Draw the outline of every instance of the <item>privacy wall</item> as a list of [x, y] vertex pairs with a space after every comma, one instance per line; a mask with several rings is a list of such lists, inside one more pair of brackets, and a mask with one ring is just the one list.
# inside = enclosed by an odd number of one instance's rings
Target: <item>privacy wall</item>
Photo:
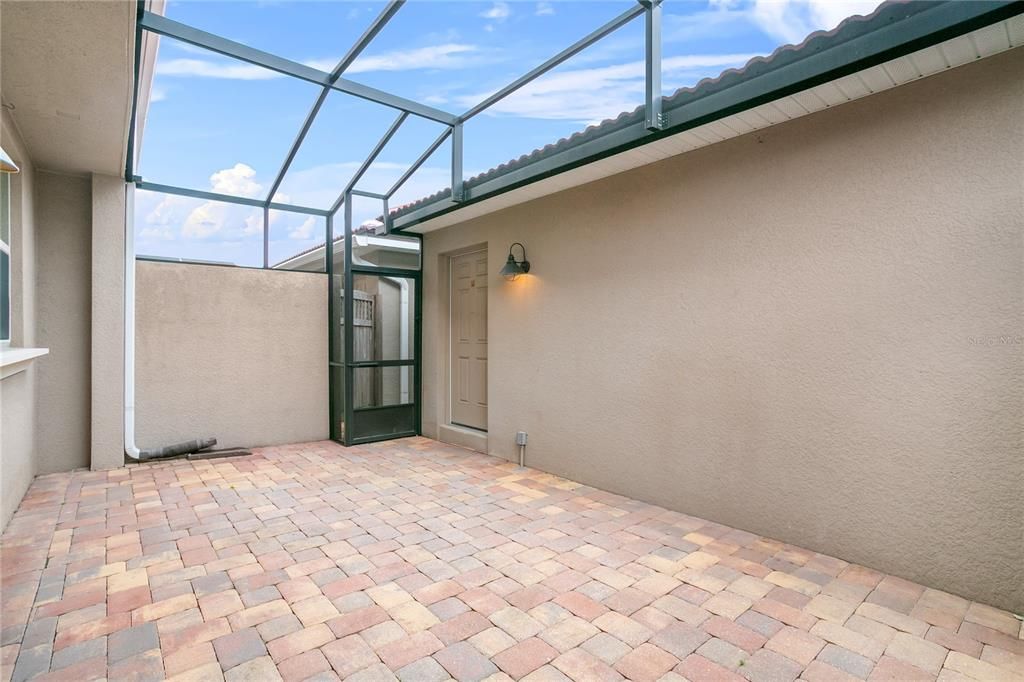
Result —
[[327, 386], [327, 283], [325, 275], [189, 264], [139, 261], [136, 268], [136, 426], [138, 447], [157, 447], [199, 437], [216, 436], [219, 447], [254, 446], [321, 440], [328, 437]]
[[[489, 449], [494, 455], [515, 458], [514, 431], [528, 431], [527, 464], [602, 488], [820, 551], [1008, 609], [1024, 610], [1024, 550], [1021, 529], [1024, 482], [1024, 344], [1024, 50], [1017, 50], [906, 86], [427, 235], [425, 243], [424, 428], [435, 437], [445, 422], [448, 341], [446, 255], [481, 244], [489, 251]], [[497, 276], [513, 240], [525, 243], [534, 270], [512, 284]]]

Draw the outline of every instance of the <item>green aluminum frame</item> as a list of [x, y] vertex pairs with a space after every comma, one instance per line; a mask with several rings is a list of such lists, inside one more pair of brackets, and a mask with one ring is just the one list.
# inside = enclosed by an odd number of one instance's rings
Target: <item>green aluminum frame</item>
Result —
[[[776, 68], [755, 70], [735, 84], [692, 100], [665, 100], [661, 93], [661, 0], [635, 0], [628, 9], [461, 114], [454, 114], [346, 79], [344, 73], [406, 1], [391, 0], [330, 73], [195, 28], [145, 10], [145, 0], [137, 0], [135, 79], [124, 179], [146, 190], [263, 208], [263, 268], [269, 268], [269, 211], [278, 210], [325, 217], [326, 223], [324, 252], [329, 296], [329, 355], [333, 350], [336, 333], [333, 296], [334, 258], [333, 227], [337, 211], [344, 208], [345, 292], [350, 291], [355, 272], [409, 277], [416, 280], [414, 374], [415, 432], [382, 436], [388, 438], [420, 432], [422, 260], [418, 271], [352, 266], [351, 196], [365, 196], [382, 200], [385, 231], [423, 238], [409, 229], [469, 203], [480, 201], [631, 148], [701, 125], [918, 50], [1024, 11], [1024, 3], [1018, 0], [932, 1], [913, 0], [892, 9], [887, 25], [873, 26], [861, 34]], [[302, 125], [265, 199], [238, 197], [146, 181], [134, 171], [142, 37], [145, 32], [174, 39], [321, 86], [321, 92]], [[645, 18], [645, 114], [639, 122], [614, 127], [586, 142], [543, 155], [533, 162], [468, 184], [463, 175], [463, 123], [643, 14]], [[320, 209], [274, 201], [277, 192], [330, 91], [338, 91], [395, 109], [400, 113], [329, 209]], [[356, 185], [410, 114], [445, 124], [446, 128], [385, 194], [362, 191]], [[450, 195], [431, 199], [398, 216], [390, 215], [389, 200], [449, 137], [452, 142]], [[352, 352], [352, 296], [345, 295], [345, 361], [339, 364], [329, 356], [331, 437], [337, 439], [334, 366], [345, 365], [345, 443], [365, 442], [375, 437], [352, 438], [353, 416], [367, 409], [353, 410], [351, 373], [358, 366], [391, 366], [396, 362], [354, 363]]]
[[[418, 236], [421, 258], [421, 269], [381, 267], [353, 263], [353, 251], [352, 196], [358, 194], [385, 201], [383, 196], [349, 189], [339, 198], [343, 209], [344, 233], [343, 311], [341, 316], [344, 320], [343, 357], [340, 362], [333, 357], [338, 329], [333, 267], [335, 250], [333, 246], [327, 254], [329, 309], [329, 334], [330, 402], [331, 438], [348, 446], [380, 440], [417, 435], [421, 432], [421, 392], [422, 370], [421, 356], [422, 344], [422, 236]], [[379, 277], [394, 277], [410, 279], [414, 284], [413, 315], [413, 346], [411, 358], [356, 361], [354, 355], [354, 297], [348, 293], [354, 291], [354, 277], [361, 274]], [[412, 402], [395, 405], [355, 408], [353, 400], [356, 368], [397, 367], [413, 367]], [[393, 418], [407, 428], [387, 430], [377, 433], [366, 433], [360, 420], [379, 417], [389, 411]], [[338, 407], [335, 398], [337, 388], [335, 374], [340, 369], [344, 374], [344, 404]], [[327, 243], [334, 244], [333, 217], [328, 218]], [[340, 416], [344, 417], [344, 433], [339, 433]]]
[[[352, 196], [380, 199], [386, 233], [393, 228], [389, 208], [390, 199], [447, 139], [452, 140], [451, 167], [452, 197], [458, 201], [463, 195], [463, 123], [642, 14], [647, 14], [647, 102], [652, 111], [660, 107], [660, 20], [660, 0], [643, 0], [490, 96], [459, 116], [343, 78], [344, 72], [366, 48], [404, 4], [405, 0], [391, 0], [330, 73], [326, 72], [238, 43], [147, 11], [140, 0], [137, 9], [135, 86], [124, 178], [138, 188], [162, 193], [263, 208], [263, 268], [269, 268], [269, 229], [271, 209], [325, 217], [324, 272], [327, 276], [329, 332], [328, 350], [330, 437], [347, 445], [420, 434], [422, 421], [421, 403], [422, 297], [422, 235], [414, 235], [420, 240], [420, 270], [374, 267], [352, 263]], [[168, 37], [323, 87], [307, 115], [264, 199], [245, 198], [147, 181], [134, 172], [136, 122], [143, 32]], [[274, 201], [276, 195], [331, 90], [360, 97], [397, 110], [399, 114], [328, 209], [322, 209]], [[351, 293], [355, 274], [409, 278], [415, 283], [413, 358], [402, 360], [355, 361], [352, 330], [354, 299]], [[383, 195], [358, 189], [359, 181], [411, 114], [445, 124], [446, 128]], [[394, 406], [354, 408], [354, 372], [360, 367], [412, 366], [413, 370], [413, 402]], [[335, 215], [343, 209], [344, 238], [343, 311], [337, 311], [334, 293]], [[409, 428], [362, 434], [359, 428], [361, 414], [370, 422], [389, 412], [395, 420], [402, 418]], [[334, 357], [339, 312], [344, 315], [344, 357], [340, 361]], [[344, 406], [337, 405], [337, 369], [342, 369]], [[339, 433], [339, 416], [344, 415], [344, 433]]]
[[[136, 33], [136, 75], [125, 177], [140, 189], [264, 208], [263, 246], [263, 268], [269, 268], [269, 210], [289, 211], [325, 217], [337, 213], [350, 193], [365, 195], [357, 190], [357, 183], [408, 117], [413, 115], [444, 124], [446, 128], [383, 196], [386, 203], [447, 139], [452, 139], [451, 172], [452, 198], [459, 202], [463, 193], [463, 124], [503, 99], [641, 15], [647, 15], [646, 62], [646, 101], [648, 110], [659, 111], [661, 102], [660, 0], [623, 1], [631, 6], [615, 18], [601, 26], [460, 115], [452, 114], [430, 106], [346, 79], [344, 73], [402, 7], [406, 0], [391, 0], [330, 73], [230, 40], [146, 10], [143, 0], [138, 1]], [[134, 165], [137, 106], [142, 37], [145, 32], [170, 38], [279, 73], [320, 85], [321, 92], [308, 113], [264, 199], [238, 197], [147, 181], [135, 173]], [[328, 209], [299, 206], [273, 200], [329, 94], [333, 90], [368, 100], [399, 111], [397, 119], [366, 158], [360, 168]], [[390, 227], [390, 216], [385, 212], [385, 227]]]

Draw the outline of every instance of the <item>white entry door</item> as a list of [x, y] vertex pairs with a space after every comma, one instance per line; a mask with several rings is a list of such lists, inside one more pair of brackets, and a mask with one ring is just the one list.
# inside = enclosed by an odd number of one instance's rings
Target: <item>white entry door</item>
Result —
[[488, 283], [486, 250], [452, 257], [450, 262], [451, 282], [451, 324], [450, 328], [451, 362], [451, 423], [483, 431], [487, 430], [487, 299]]

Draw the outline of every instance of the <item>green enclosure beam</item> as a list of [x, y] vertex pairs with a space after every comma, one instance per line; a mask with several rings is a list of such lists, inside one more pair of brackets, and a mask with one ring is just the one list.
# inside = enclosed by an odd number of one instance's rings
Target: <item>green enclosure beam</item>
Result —
[[277, 72], [397, 109], [448, 125], [455, 125], [458, 117], [433, 107], [368, 86], [341, 78], [331, 83], [331, 74], [305, 65], [195, 28], [151, 12], [144, 12], [139, 24], [146, 30]]
[[661, 71], [662, 49], [661, 23], [662, 19], [661, 0], [642, 0], [645, 8], [645, 120], [647, 129], [651, 131], [664, 129], [664, 119], [662, 109], [662, 75]]
[[376, 159], [387, 144], [397, 132], [408, 116], [408, 112], [402, 112], [395, 120], [363, 162], [332, 206], [329, 212], [334, 213], [340, 208], [343, 203], [348, 203], [355, 186]]
[[324, 86], [307, 116], [270, 188], [266, 198], [268, 204], [272, 201], [318, 114], [334, 85], [344, 72], [355, 60], [404, 4], [405, 0], [392, 0], [352, 47], [349, 51], [338, 63], [329, 75], [329, 83]]
[[644, 12], [644, 7], [638, 4], [576, 42], [559, 53], [485, 99], [481, 102], [467, 111], [459, 117], [459, 122], [465, 122], [552, 69], [629, 22]]
[[133, 182], [138, 189], [162, 193], [241, 205], [293, 212], [323, 217], [328, 216], [329, 212], [325, 210], [279, 202], [272, 202], [268, 205], [264, 200], [230, 195], [145, 181], [136, 176]]
[[429, 158], [448, 138], [452, 133], [453, 128], [448, 128], [439, 135], [434, 141], [396, 182], [385, 194], [389, 200], [405, 183]]
[[463, 168], [463, 128], [462, 124], [457, 124], [452, 129], [452, 146], [451, 150], [452, 154], [451, 167], [451, 199], [455, 202], [460, 202], [464, 199]]

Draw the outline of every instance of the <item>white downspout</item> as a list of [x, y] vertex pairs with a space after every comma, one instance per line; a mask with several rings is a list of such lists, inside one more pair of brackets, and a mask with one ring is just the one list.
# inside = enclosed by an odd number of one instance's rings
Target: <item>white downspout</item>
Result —
[[198, 452], [216, 444], [216, 438], [202, 438], [153, 449], [140, 450], [136, 444], [135, 434], [135, 366], [136, 307], [135, 286], [136, 282], [134, 232], [134, 215], [135, 187], [133, 183], [128, 183], [126, 187], [125, 243], [124, 306], [124, 449], [127, 456], [134, 461], [149, 461]]
[[126, 184], [125, 247], [124, 298], [124, 440], [125, 454], [137, 462], [140, 458], [140, 451], [135, 442], [135, 282], [134, 211], [135, 189], [134, 183]]
[[[124, 252], [125, 256], [124, 289], [124, 452], [133, 461], [145, 461], [197, 452], [217, 443], [215, 438], [205, 438], [143, 451], [136, 445], [135, 434], [135, 335], [136, 331], [135, 288], [136, 280], [134, 235], [135, 201], [135, 184], [126, 178], [124, 223], [125, 229]], [[136, 129], [137, 137], [133, 151], [135, 164], [139, 161], [143, 133], [149, 102], [149, 95], [158, 51], [159, 37], [143, 31], [141, 55], [142, 63], [138, 65], [141, 82], [138, 92]], [[146, 0], [146, 9], [155, 14], [163, 15], [165, 0]]]
[[[400, 288], [400, 354], [405, 358], [411, 358], [409, 338], [409, 311], [410, 307], [409, 292], [409, 283], [403, 278], [391, 278]], [[400, 399], [403, 404], [408, 403], [410, 391], [408, 373], [403, 370], [400, 374]]]

